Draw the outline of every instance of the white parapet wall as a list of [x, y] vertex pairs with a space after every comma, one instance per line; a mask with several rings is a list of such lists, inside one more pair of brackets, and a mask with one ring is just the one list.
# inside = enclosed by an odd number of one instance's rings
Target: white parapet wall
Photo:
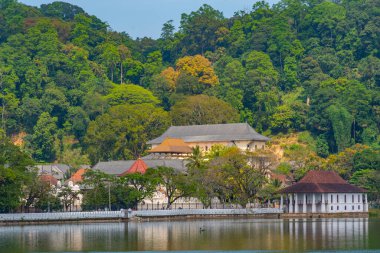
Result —
[[124, 218], [124, 211], [97, 211], [95, 212], [67, 212], [45, 213], [24, 213], [4, 214], [0, 214], [0, 222], [7, 222], [20, 221], [18, 222], [27, 221], [48, 221], [71, 220], [79, 220], [102, 219], [111, 219]]
[[272, 214], [280, 214], [284, 212], [280, 209], [276, 208], [253, 208], [249, 209], [186, 209], [164, 210], [148, 210], [134, 211], [130, 210], [110, 211], [80, 212], [67, 212], [45, 213], [26, 213], [4, 214], [0, 214], [0, 222], [40, 222], [46, 221], [87, 220], [117, 219], [140, 217], [142, 218], [147, 217], [165, 217], [188, 216], [224, 216], [247, 215]]
[[283, 213], [283, 210], [276, 208], [254, 208], [250, 209], [187, 209], [165, 210], [152, 210], [130, 211], [124, 210], [126, 213], [126, 217], [130, 218], [137, 217], [145, 218], [146, 217], [154, 217], [189, 216], [213, 216], [244, 215], [248, 215], [271, 214], [279, 214]]

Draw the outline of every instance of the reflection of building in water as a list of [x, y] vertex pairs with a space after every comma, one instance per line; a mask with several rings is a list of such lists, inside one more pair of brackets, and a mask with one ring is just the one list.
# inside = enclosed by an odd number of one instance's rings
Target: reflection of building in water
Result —
[[3, 240], [8, 241], [9, 249], [2, 247], [0, 248], [0, 252], [17, 252], [16, 248], [22, 248], [21, 252], [30, 252], [71, 251], [94, 251], [98, 249], [111, 250], [116, 247], [112, 244], [119, 244], [120, 246], [119, 250], [125, 248], [126, 240], [125, 228], [124, 223], [97, 223], [93, 224], [67, 224], [24, 226], [12, 226], [0, 228], [0, 245], [4, 245]]
[[357, 218], [355, 219], [351, 218], [349, 219], [337, 219], [309, 220], [295, 219], [283, 224], [288, 235], [288, 246], [287, 250], [293, 251], [304, 250], [321, 250], [344, 249], [366, 249], [368, 246], [368, 218]]
[[[300, 181], [282, 190], [281, 193], [286, 194], [287, 203], [286, 210], [290, 213], [357, 213], [368, 212], [368, 208], [367, 195], [364, 190], [348, 183], [335, 172], [331, 171], [309, 171]], [[283, 200], [283, 196], [281, 196], [281, 207]]]
[[[136, 234], [137, 250], [236, 250], [250, 249], [255, 250], [261, 249], [272, 250], [300, 251], [309, 250], [356, 249], [366, 249], [368, 246], [368, 219], [321, 219], [309, 220], [305, 219], [283, 220], [245, 220], [241, 219], [233, 220], [206, 220], [184, 221], [160, 222], [128, 223], [128, 234]], [[200, 231], [201, 227], [205, 231]]]
[[[291, 220], [227, 219], [180, 221], [145, 222], [111, 223], [26, 226], [18, 226], [0, 227], [0, 252], [9, 252], [92, 251], [101, 252], [119, 251], [166, 250], [272, 250], [292, 251], [319, 250], [353, 250], [375, 248], [380, 246], [379, 241], [369, 241], [370, 235], [376, 236], [379, 228], [375, 221], [357, 219], [295, 219]], [[367, 224], [372, 221], [372, 227]]]

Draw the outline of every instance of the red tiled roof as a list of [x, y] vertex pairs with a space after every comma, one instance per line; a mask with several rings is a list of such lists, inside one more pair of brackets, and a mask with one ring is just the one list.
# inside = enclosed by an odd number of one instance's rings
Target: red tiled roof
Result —
[[282, 193], [358, 193], [365, 192], [365, 190], [355, 186], [348, 183], [335, 172], [333, 171], [321, 171], [313, 170], [315, 171], [310, 171], [298, 182], [290, 186], [285, 188], [280, 191]]
[[53, 176], [49, 174], [43, 174], [39, 176], [39, 178], [42, 182], [49, 183], [51, 185], [57, 186], [56, 185], [58, 184], [58, 180]]
[[144, 161], [143, 160], [139, 158], [134, 162], [128, 170], [119, 175], [120, 176], [124, 176], [128, 174], [137, 173], [145, 174], [148, 168], [148, 167]]
[[74, 183], [82, 182], [83, 180], [83, 175], [86, 173], [86, 169], [82, 168], [81, 168], [73, 174], [68, 181], [72, 181]]

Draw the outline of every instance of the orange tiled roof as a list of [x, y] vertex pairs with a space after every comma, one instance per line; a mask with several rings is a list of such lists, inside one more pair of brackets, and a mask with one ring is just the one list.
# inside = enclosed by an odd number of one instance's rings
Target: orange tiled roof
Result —
[[148, 168], [148, 167], [145, 162], [141, 159], [139, 158], [134, 162], [128, 170], [119, 175], [120, 176], [124, 176], [128, 174], [138, 173], [145, 174]]
[[148, 151], [148, 152], [153, 153], [192, 153], [192, 149], [182, 140], [184, 139], [176, 138], [166, 138], [161, 144], [154, 148]]
[[83, 175], [86, 173], [86, 169], [82, 168], [81, 168], [75, 172], [70, 178], [69, 181], [72, 181], [74, 183], [82, 182], [83, 180]]

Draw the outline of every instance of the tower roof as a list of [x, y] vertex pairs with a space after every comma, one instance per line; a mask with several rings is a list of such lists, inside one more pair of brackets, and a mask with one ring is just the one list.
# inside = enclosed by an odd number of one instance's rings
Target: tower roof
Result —
[[184, 139], [176, 138], [166, 138], [163, 142], [154, 148], [148, 151], [148, 152], [153, 153], [192, 153], [192, 149], [182, 140]]
[[86, 172], [86, 169], [85, 168], [81, 168], [75, 172], [70, 178], [68, 181], [72, 181], [74, 183], [82, 182], [83, 180], [83, 176]]
[[134, 162], [128, 170], [120, 174], [119, 176], [124, 176], [128, 174], [138, 173], [143, 174], [145, 174], [148, 168], [148, 167], [145, 162], [141, 159], [139, 158]]
[[365, 190], [350, 184], [340, 177], [337, 173], [333, 171], [328, 171], [314, 170], [308, 172], [300, 181], [290, 186], [285, 188], [280, 191], [282, 193], [360, 193], [365, 192]]

